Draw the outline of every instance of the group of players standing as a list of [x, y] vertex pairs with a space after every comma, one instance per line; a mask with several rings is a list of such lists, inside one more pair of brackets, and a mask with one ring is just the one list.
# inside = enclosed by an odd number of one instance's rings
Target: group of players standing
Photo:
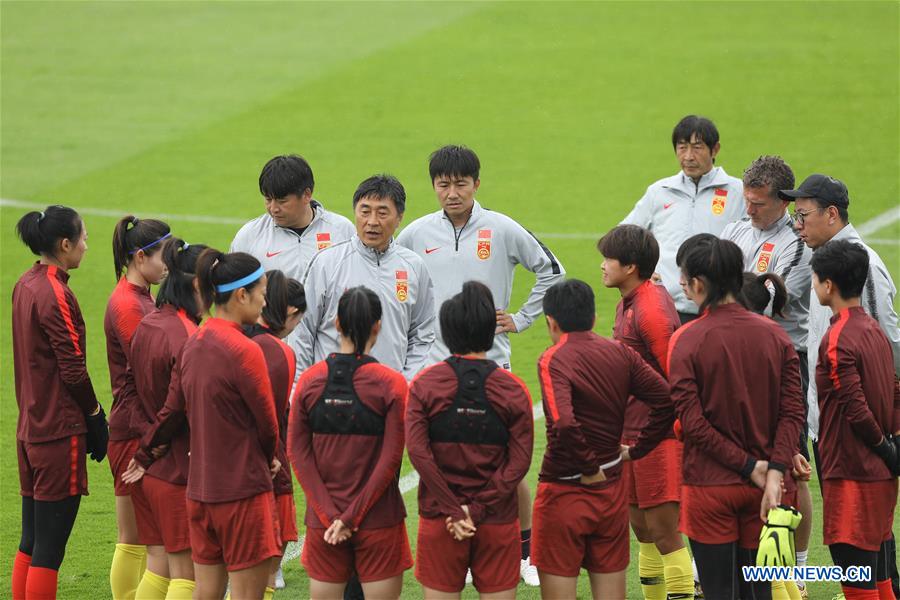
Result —
[[[40, 260], [19, 279], [13, 295], [13, 337], [19, 422], [17, 431], [23, 527], [12, 576], [13, 598], [55, 598], [57, 574], [86, 483], [86, 454], [99, 461], [108, 453], [115, 481], [119, 536], [110, 576], [114, 598], [221, 598], [229, 582], [232, 598], [270, 597], [286, 542], [298, 539], [290, 465], [307, 496], [302, 559], [314, 598], [340, 598], [355, 578], [368, 598], [399, 597], [404, 572], [413, 565], [398, 477], [404, 446], [420, 478], [416, 574], [427, 598], [458, 598], [469, 574], [482, 597], [513, 598], [519, 580], [540, 585], [545, 598], [574, 597], [580, 568], [588, 569], [594, 598], [625, 598], [629, 521], [640, 543], [639, 573], [646, 600], [694, 597], [691, 558], [680, 533], [688, 536], [703, 590], [709, 598], [798, 598], [794, 583], [743, 582], [739, 566], [755, 563], [760, 532], [771, 508], [796, 503], [810, 524], [806, 419], [823, 488], [824, 538], [837, 565], [872, 565], [872, 581], [844, 583], [846, 598], [892, 598], [893, 510], [897, 500], [900, 338], [892, 302], [896, 291], [884, 265], [849, 224], [847, 187], [835, 179], [813, 174], [795, 191], [791, 169], [777, 157], [760, 157], [740, 181], [714, 165], [719, 135], [711, 121], [691, 116], [678, 123], [671, 138], [682, 172], [652, 185], [626, 220], [599, 240], [604, 285], [621, 291], [612, 341], [596, 335], [594, 293], [585, 282], [569, 278], [552, 251], [516, 222], [477, 203], [479, 158], [466, 147], [446, 146], [432, 154], [429, 171], [441, 209], [411, 223], [394, 239], [405, 210], [405, 192], [398, 179], [380, 174], [362, 182], [352, 198], [356, 225], [313, 200], [313, 171], [298, 155], [269, 160], [259, 178], [268, 211], [239, 230], [228, 254], [174, 237], [163, 221], [126, 217], [117, 224], [113, 241], [117, 285], [107, 307], [105, 329], [114, 401], [107, 424], [86, 370], [84, 321], [67, 279], [87, 250], [85, 225], [74, 210], [56, 205], [21, 217], [17, 233]], [[511, 371], [509, 334], [525, 330], [544, 312], [552, 345], [537, 362], [548, 438], [533, 509], [524, 477], [531, 465], [534, 426], [530, 392]], [[536, 274], [536, 282], [520, 311], [508, 312], [516, 264]], [[809, 527], [798, 531], [797, 561], [804, 562]], [[161, 282], [155, 302], [149, 287]]]

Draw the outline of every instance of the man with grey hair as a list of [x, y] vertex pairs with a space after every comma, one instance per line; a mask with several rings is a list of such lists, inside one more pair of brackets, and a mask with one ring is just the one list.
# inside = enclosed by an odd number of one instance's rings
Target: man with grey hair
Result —
[[[747, 212], [746, 217], [725, 227], [720, 237], [736, 243], [741, 249], [744, 257], [744, 270], [758, 275], [769, 272], [777, 274], [784, 282], [788, 293], [788, 300], [782, 314], [773, 314], [771, 300], [764, 314], [774, 319], [790, 337], [799, 356], [804, 397], [807, 393], [809, 384], [807, 345], [811, 277], [810, 262], [812, 251], [796, 233], [788, 210], [789, 202], [778, 197], [779, 190], [794, 188], [795, 179], [792, 169], [779, 156], [760, 156], [743, 173], [743, 195]], [[795, 456], [795, 465], [798, 469], [798, 507], [803, 517], [796, 533], [797, 566], [805, 566], [812, 525], [812, 501], [808, 484], [804, 478], [810, 473], [807, 431], [805, 426], [798, 445], [801, 458]], [[805, 583], [798, 581], [798, 586], [805, 598]], [[774, 297], [774, 289], [770, 288], [770, 296]]]

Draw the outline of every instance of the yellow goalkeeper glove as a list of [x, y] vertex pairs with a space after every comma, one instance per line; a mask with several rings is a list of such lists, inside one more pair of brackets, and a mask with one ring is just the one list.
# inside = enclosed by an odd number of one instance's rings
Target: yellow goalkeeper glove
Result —
[[789, 506], [781, 505], [770, 510], [765, 524], [760, 535], [760, 542], [757, 557], [757, 566], [785, 566], [789, 567], [796, 566], [794, 533], [802, 518], [798, 510]]

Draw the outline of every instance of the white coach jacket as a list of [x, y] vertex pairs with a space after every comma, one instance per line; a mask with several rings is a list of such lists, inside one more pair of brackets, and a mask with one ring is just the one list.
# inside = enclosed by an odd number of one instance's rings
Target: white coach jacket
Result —
[[687, 238], [700, 233], [708, 233], [719, 236], [727, 224], [742, 218], [746, 213], [741, 180], [730, 176], [720, 167], [715, 167], [696, 184], [682, 172], [654, 183], [648, 187], [644, 195], [621, 223], [638, 225], [650, 230], [656, 238], [660, 248], [660, 259], [656, 270], [662, 278], [662, 283], [673, 298], [679, 312], [696, 314], [699, 308], [684, 295], [679, 283], [680, 279], [675, 259], [678, 248]]

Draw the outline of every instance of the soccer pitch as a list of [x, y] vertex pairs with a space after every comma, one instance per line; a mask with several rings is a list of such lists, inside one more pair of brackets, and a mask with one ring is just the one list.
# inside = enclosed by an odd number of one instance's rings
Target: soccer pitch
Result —
[[[109, 412], [111, 401], [102, 322], [106, 301], [114, 285], [110, 243], [114, 221], [123, 214], [165, 215], [177, 236], [225, 250], [240, 224], [264, 211], [256, 182], [263, 163], [274, 154], [297, 152], [309, 159], [317, 178], [314, 196], [330, 209], [351, 217], [351, 193], [362, 179], [382, 170], [398, 176], [408, 191], [406, 222], [438, 208], [427, 172], [428, 153], [445, 142], [464, 143], [477, 151], [482, 161], [480, 203], [518, 219], [555, 252], [571, 276], [588, 281], [597, 292], [597, 332], [610, 336], [617, 293], [601, 287], [596, 238], [623, 218], [650, 183], [679, 170], [668, 137], [678, 118], [693, 112], [715, 120], [723, 142], [717, 163], [735, 177], [760, 154], [781, 154], [800, 180], [815, 171], [840, 177], [849, 187], [851, 221], [858, 226], [899, 207], [900, 183], [898, 119], [900, 58], [900, 6], [896, 2], [374, 3], [42, 3], [5, 1], [0, 5], [2, 96], [0, 106], [0, 265], [0, 369], [0, 597], [10, 597], [9, 574], [19, 535], [20, 504], [15, 449], [16, 409], [10, 335], [12, 286], [34, 259], [14, 235], [14, 224], [30, 204], [64, 203], [82, 211], [89, 235], [87, 257], [70, 279], [87, 321], [88, 364], [100, 400]], [[108, 570], [117, 536], [109, 465], [89, 462], [90, 496], [83, 500], [59, 578], [59, 598], [109, 598]], [[549, 340], [541, 320], [513, 340], [513, 370], [529, 384], [536, 402], [540, 401], [535, 364]], [[900, 283], [900, 221], [887, 219], [867, 236]], [[822, 540], [819, 486], [813, 482], [816, 517], [808, 564], [831, 564]], [[307, 597], [306, 575], [296, 558], [284, 566], [288, 588], [277, 597]], [[534, 488], [545, 441], [543, 421], [537, 421], [534, 458], [529, 480]], [[534, 280], [526, 271], [518, 273], [512, 306], [518, 308]], [[405, 493], [410, 540], [414, 545], [417, 526], [416, 493]], [[637, 577], [637, 545], [632, 545], [628, 598], [642, 598]], [[811, 598], [830, 598], [837, 585], [810, 584]], [[404, 598], [422, 596], [411, 571], [405, 575]], [[519, 586], [520, 598], [539, 598], [538, 589]], [[586, 577], [582, 577], [579, 596], [590, 597]], [[303, 494], [296, 495], [302, 526]]]

